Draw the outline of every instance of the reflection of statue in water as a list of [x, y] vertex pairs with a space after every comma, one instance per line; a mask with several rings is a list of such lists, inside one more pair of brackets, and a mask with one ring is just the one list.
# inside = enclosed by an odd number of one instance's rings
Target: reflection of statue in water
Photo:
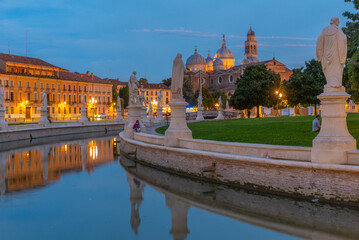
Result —
[[136, 71], [133, 71], [133, 73], [130, 77], [128, 85], [129, 87], [129, 104], [131, 105], [137, 103], [138, 88], [139, 84], [136, 77]]
[[342, 87], [342, 80], [343, 70], [347, 55], [347, 39], [345, 35], [342, 30], [338, 27], [339, 23], [339, 18], [333, 17], [330, 22], [331, 25], [324, 28], [317, 40], [317, 46], [316, 53], [318, 61], [322, 63], [322, 68], [327, 82], [326, 87]]
[[184, 64], [182, 60], [182, 56], [179, 52], [173, 62], [172, 76], [171, 85], [172, 100], [183, 100], [183, 87], [184, 75], [185, 69]]
[[157, 108], [164, 106], [162, 104], [162, 99], [163, 97], [162, 92], [162, 88], [161, 88], [158, 93], [157, 96], [157, 100], [158, 104], [157, 102]]
[[42, 96], [42, 106], [41, 110], [45, 111], [46, 110], [47, 112], [47, 93], [46, 95], [45, 91], [43, 91]]
[[139, 208], [142, 203], [143, 200], [142, 193], [144, 189], [145, 185], [141, 181], [137, 179], [132, 175], [128, 173], [127, 174], [127, 180], [129, 184], [130, 188], [130, 193], [131, 213], [131, 217], [130, 221], [131, 227], [136, 235], [138, 234], [138, 230], [141, 221], [139, 213]]
[[0, 109], [3, 110], [4, 108], [4, 91], [1, 84], [0, 85]]

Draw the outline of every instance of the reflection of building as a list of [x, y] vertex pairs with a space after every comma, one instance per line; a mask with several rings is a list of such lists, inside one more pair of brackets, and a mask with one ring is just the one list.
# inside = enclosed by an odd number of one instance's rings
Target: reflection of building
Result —
[[[86, 169], [89, 172], [93, 172], [96, 166], [108, 162], [113, 161], [113, 139], [105, 138], [104, 139], [94, 140], [81, 140], [74, 143], [54, 146], [48, 145], [43, 145], [28, 151], [9, 153], [4, 159], [0, 159], [2, 161], [6, 161], [5, 167], [6, 169], [5, 177], [1, 176], [2, 180], [1, 184], [6, 184], [6, 192], [18, 191], [39, 186], [59, 180], [62, 172]], [[3, 166], [0, 164], [0, 171], [3, 176]]]
[[[81, 114], [80, 108], [81, 108], [82, 95], [85, 94], [85, 98], [89, 112], [104, 113], [110, 113], [111, 109], [112, 95], [112, 85], [88, 71], [86, 74], [74, 73], [60, 67], [55, 66], [40, 59], [0, 53], [0, 83], [3, 86], [5, 95], [5, 104], [6, 114], [13, 118], [40, 118], [41, 95], [44, 90], [47, 95], [48, 112], [51, 117], [79, 117]], [[89, 100], [93, 98], [96, 99], [98, 103], [90, 105]]]
[[176, 196], [169, 193], [166, 193], [166, 204], [169, 209], [170, 209], [172, 218], [172, 227], [170, 232], [173, 237], [174, 240], [183, 240], [188, 236], [189, 232], [187, 225], [187, 216], [190, 205], [177, 197]]
[[141, 180], [139, 180], [132, 175], [130, 173], [126, 172], [127, 178], [130, 188], [130, 193], [131, 213], [131, 217], [130, 221], [131, 227], [136, 235], [138, 234], [138, 229], [140, 225], [141, 220], [139, 214], [139, 208], [142, 203], [143, 199], [142, 195], [145, 185]]
[[276, 73], [280, 75], [282, 80], [288, 80], [292, 72], [286, 66], [275, 59], [264, 61], [259, 61], [257, 57], [257, 42], [255, 39], [255, 34], [251, 27], [247, 34], [247, 39], [245, 42], [245, 57], [240, 65], [235, 65], [235, 59], [233, 54], [228, 47], [227, 49], [225, 37], [223, 34], [222, 46], [216, 53], [213, 60], [209, 53], [206, 59], [198, 53], [197, 49], [195, 49], [195, 53], [186, 60], [186, 68], [190, 71], [184, 76], [190, 79], [194, 87], [194, 91], [198, 90], [199, 86], [199, 77], [206, 80], [204, 87], [209, 89], [210, 91], [214, 89], [224, 90], [229, 95], [233, 94], [236, 88], [236, 81], [243, 73], [246, 66], [263, 64]]

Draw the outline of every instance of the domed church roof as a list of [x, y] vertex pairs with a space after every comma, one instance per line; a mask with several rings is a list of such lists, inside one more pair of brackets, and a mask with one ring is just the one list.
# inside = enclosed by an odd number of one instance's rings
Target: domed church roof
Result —
[[247, 33], [247, 37], [249, 35], [255, 35], [254, 31], [252, 29], [250, 25], [250, 29]]
[[198, 54], [197, 48], [196, 50], [195, 48], [195, 53], [188, 58], [186, 62], [186, 66], [189, 65], [205, 65], [207, 64], [206, 61], [202, 55]]
[[222, 46], [216, 53], [214, 58], [216, 59], [219, 58], [234, 58], [234, 56], [232, 52], [226, 47], [225, 35], [223, 33], [223, 37]]
[[223, 66], [223, 62], [219, 59], [218, 58], [214, 61], [213, 66]]
[[213, 60], [210, 56], [210, 53], [208, 53], [208, 57], [205, 59], [207, 64], [207, 66], [213, 66]]

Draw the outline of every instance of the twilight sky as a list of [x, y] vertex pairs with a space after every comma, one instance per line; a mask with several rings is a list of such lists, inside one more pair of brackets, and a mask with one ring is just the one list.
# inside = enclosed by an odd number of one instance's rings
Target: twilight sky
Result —
[[221, 46], [222, 34], [226, 34], [227, 46], [233, 53], [238, 65], [244, 58], [244, 42], [251, 23], [258, 42], [258, 59], [268, 60], [274, 57], [291, 68], [303, 66], [305, 61], [315, 57], [315, 47], [316, 39], [324, 27], [328, 25], [331, 17], [338, 16], [341, 22], [340, 27], [344, 26], [346, 19], [341, 15], [345, 10], [354, 11], [353, 3], [346, 3], [342, 0], [230, 0], [224, 1], [206, 0], [134, 0], [130, 1], [114, 0], [0, 0], [0, 52], [8, 53], [10, 47], [11, 54], [26, 55], [26, 34], [27, 42], [28, 56], [40, 58], [53, 64], [70, 70], [83, 73], [88, 70], [101, 77], [118, 78], [122, 81], [127, 81], [133, 69], [138, 71], [138, 78], [145, 77], [151, 82], [159, 82], [163, 79], [171, 76], [172, 62], [178, 52], [182, 53], [184, 63], [193, 52], [196, 45], [200, 54], [206, 57], [209, 49], [212, 57]]

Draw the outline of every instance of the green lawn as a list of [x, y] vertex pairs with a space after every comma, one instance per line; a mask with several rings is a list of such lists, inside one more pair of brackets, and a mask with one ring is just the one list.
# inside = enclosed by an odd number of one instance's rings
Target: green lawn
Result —
[[[193, 138], [200, 139], [214, 140], [218, 141], [237, 142], [256, 143], [282, 145], [297, 146], [312, 146], [312, 141], [318, 133], [312, 133], [311, 130], [312, 121], [315, 116], [301, 116], [299, 117], [253, 118], [254, 119], [237, 119], [214, 121], [206, 121], [190, 123], [188, 125], [191, 130], [192, 130]], [[353, 137], [358, 140], [359, 138], [359, 114], [350, 114], [347, 120], [349, 130]], [[156, 129], [156, 132], [163, 134], [168, 127], [167, 125]]]

